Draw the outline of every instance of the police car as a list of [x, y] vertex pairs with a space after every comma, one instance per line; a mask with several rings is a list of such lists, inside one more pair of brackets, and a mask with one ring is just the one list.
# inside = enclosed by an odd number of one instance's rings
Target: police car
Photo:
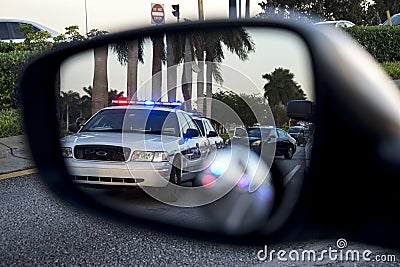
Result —
[[178, 185], [183, 182], [192, 180], [205, 166], [205, 162], [210, 151], [210, 142], [200, 134], [200, 131], [190, 115], [178, 108], [180, 103], [167, 103], [148, 101], [131, 103], [124, 106], [113, 106], [102, 109], [93, 116], [75, 133], [61, 139], [61, 145], [67, 168], [76, 183], [91, 185], [162, 187], [168, 186], [168, 181]]
[[224, 143], [223, 139], [219, 136], [217, 132], [214, 128], [210, 120], [206, 118], [202, 117], [195, 117], [197, 116], [193, 117], [193, 118], [203, 135], [209, 139], [212, 149], [221, 149], [224, 147]]

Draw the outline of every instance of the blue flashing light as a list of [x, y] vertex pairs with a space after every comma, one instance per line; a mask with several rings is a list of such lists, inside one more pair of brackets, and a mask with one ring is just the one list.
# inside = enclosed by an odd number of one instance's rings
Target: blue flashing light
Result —
[[173, 106], [181, 106], [182, 104], [182, 103], [178, 101], [173, 101], [175, 102], [171, 102], [170, 105]]
[[144, 105], [148, 106], [152, 106], [155, 105], [155, 102], [151, 100], [146, 100], [145, 102], [144, 100]]

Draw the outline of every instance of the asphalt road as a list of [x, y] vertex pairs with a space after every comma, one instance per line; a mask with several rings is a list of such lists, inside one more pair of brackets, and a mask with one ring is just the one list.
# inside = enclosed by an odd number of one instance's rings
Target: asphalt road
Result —
[[[251, 265], [272, 266], [337, 266], [338, 262], [327, 259], [317, 262], [303, 261], [299, 262], [278, 260], [275, 255], [273, 260], [260, 260], [257, 256], [262, 247], [246, 247], [229, 244], [219, 244], [173, 236], [140, 228], [123, 225], [89, 215], [61, 202], [46, 190], [38, 175], [33, 174], [0, 181], [0, 266], [7, 266], [247, 266]], [[340, 262], [340, 266], [400, 266], [400, 254], [389, 250], [357, 244], [349, 241], [349, 248], [361, 250], [370, 249], [374, 255], [394, 256], [397, 261], [392, 261], [388, 263], [376, 262], [361, 262], [357, 265], [353, 262]], [[275, 244], [268, 248], [277, 251], [281, 249], [287, 250], [294, 249], [301, 251], [305, 249], [323, 250], [331, 246], [335, 248], [336, 240], [297, 243]]]

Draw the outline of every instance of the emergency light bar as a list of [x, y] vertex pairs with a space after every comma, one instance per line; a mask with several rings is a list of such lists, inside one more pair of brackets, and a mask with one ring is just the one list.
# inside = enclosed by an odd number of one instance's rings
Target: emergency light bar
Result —
[[183, 102], [177, 101], [170, 102], [154, 101], [150, 100], [140, 101], [130, 101], [126, 98], [119, 98], [121, 99], [113, 100], [112, 99], [112, 104], [124, 106], [125, 105], [136, 105], [153, 106], [170, 107], [177, 108], [181, 107], [182, 103]]

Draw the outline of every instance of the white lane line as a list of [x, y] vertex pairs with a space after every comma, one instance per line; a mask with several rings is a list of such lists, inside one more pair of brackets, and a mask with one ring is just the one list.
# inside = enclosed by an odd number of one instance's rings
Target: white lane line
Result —
[[284, 181], [284, 185], [285, 185], [292, 179], [295, 174], [301, 167], [301, 165], [297, 165], [285, 176]]

